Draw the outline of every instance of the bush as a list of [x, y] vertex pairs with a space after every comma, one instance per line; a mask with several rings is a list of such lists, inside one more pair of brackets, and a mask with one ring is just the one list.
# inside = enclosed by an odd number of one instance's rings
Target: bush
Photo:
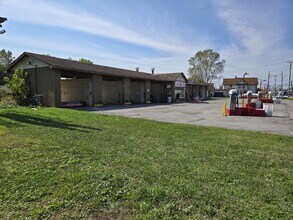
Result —
[[11, 78], [5, 77], [4, 80], [6, 83], [7, 88], [11, 91], [16, 102], [20, 105], [27, 105], [28, 103], [29, 91], [29, 87], [27, 82], [28, 74], [22, 70], [17, 70], [12, 74]]
[[6, 96], [1, 98], [0, 101], [0, 108], [5, 108], [16, 107], [17, 105], [17, 104], [14, 98], [10, 95], [6, 95]]
[[9, 92], [8, 88], [4, 86], [0, 86], [0, 101], [2, 97], [3, 98], [6, 97], [9, 93]]

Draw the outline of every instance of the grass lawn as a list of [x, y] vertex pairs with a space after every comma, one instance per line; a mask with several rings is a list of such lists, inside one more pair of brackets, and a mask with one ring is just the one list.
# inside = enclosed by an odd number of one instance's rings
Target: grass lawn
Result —
[[26, 108], [0, 110], [0, 219], [30, 218], [69, 219], [69, 218], [116, 219], [197, 219], [211, 218], [228, 219], [234, 218], [273, 219], [293, 219], [293, 137], [253, 132], [228, 130], [224, 129], [165, 123], [145, 120], [103, 115], [66, 109], [43, 108], [36, 110]]

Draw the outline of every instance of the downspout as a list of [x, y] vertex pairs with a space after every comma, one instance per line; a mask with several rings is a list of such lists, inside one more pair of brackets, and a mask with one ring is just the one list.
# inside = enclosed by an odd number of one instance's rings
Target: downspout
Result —
[[37, 91], [37, 66], [39, 65], [35, 65], [34, 72], [35, 70], [35, 94], [39, 93]]

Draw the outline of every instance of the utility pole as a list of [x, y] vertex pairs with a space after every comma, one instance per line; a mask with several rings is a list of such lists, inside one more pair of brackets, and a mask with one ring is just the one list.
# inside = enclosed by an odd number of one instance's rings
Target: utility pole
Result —
[[291, 89], [291, 77], [292, 65], [292, 61], [288, 62], [286, 62], [290, 64], [289, 69], [289, 85], [288, 88], [289, 86], [288, 91], [288, 99], [290, 97]]
[[267, 86], [267, 97], [268, 99], [269, 89], [269, 85], [270, 75], [270, 71], [268, 74], [268, 78], [267, 83], [268, 81]]
[[283, 72], [282, 70], [281, 77], [281, 91], [283, 91]]
[[275, 75], [277, 74], [273, 75], [275, 79], [274, 89], [275, 95], [277, 90], [276, 85], [276, 79], [277, 75]]

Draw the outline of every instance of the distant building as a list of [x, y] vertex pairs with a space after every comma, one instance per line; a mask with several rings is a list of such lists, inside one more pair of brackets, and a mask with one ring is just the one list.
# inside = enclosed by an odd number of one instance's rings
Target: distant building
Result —
[[172, 101], [176, 99], [176, 95], [179, 94], [179, 99], [181, 100], [185, 100], [186, 96], [185, 97], [186, 84], [188, 81], [185, 75], [181, 72], [176, 72], [178, 73], [162, 73], [157, 75], [158, 77], [167, 81], [171, 83], [166, 84], [168, 85], [166, 86], [172, 89], [165, 95], [172, 97]]
[[243, 84], [244, 86], [244, 92], [251, 91], [254, 93], [257, 93], [258, 79], [259, 78], [254, 77], [250, 77], [240, 78], [236, 77], [234, 78], [227, 78], [223, 79], [223, 89], [226, 90], [235, 89], [237, 90], [239, 94], [241, 94], [243, 89]]

